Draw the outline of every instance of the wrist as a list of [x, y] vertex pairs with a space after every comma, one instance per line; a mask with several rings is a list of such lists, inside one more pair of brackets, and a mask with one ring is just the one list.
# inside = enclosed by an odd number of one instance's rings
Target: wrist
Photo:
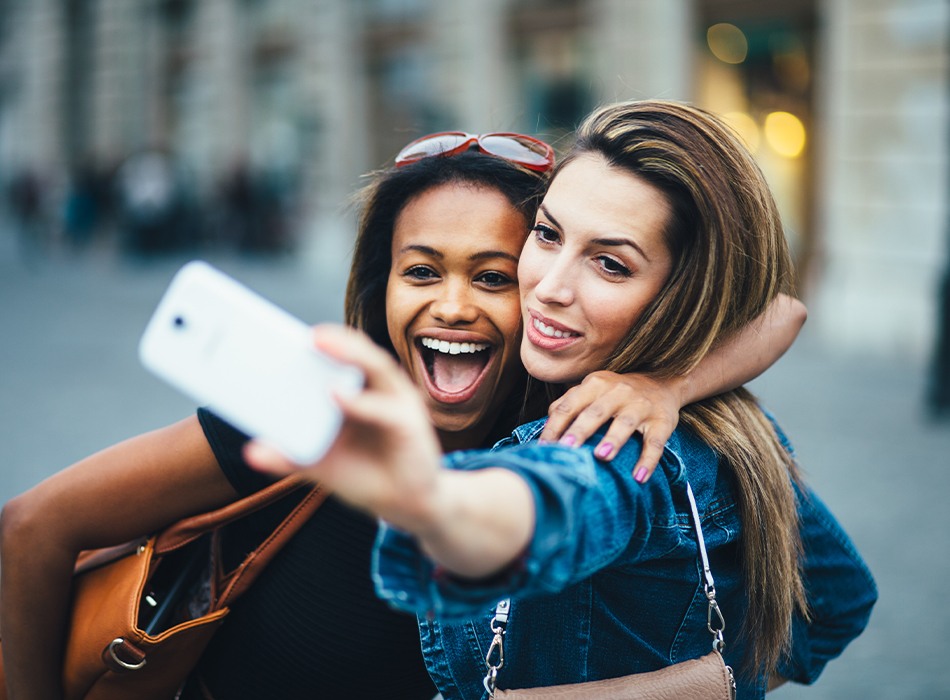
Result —
[[672, 392], [678, 402], [678, 411], [690, 404], [694, 402], [695, 398], [693, 395], [694, 383], [692, 372], [689, 372], [683, 375], [677, 375], [667, 380], [671, 385]]
[[445, 470], [440, 470], [424, 479], [416, 479], [391, 486], [390, 492], [378, 501], [363, 505], [367, 510], [398, 530], [421, 540], [440, 530], [441, 524], [445, 519], [443, 513], [446, 507], [445, 485], [443, 481]]

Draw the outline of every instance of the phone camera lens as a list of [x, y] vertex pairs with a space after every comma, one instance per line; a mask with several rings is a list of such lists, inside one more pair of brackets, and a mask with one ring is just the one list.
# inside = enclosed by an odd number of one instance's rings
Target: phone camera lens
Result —
[[183, 316], [178, 315], [173, 318], [173, 324], [176, 329], [183, 329], [185, 326], [185, 320]]

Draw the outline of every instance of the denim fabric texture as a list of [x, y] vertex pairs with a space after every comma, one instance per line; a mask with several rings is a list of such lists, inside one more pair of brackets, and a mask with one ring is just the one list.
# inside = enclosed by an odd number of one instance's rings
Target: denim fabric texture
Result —
[[[630, 477], [641, 447], [632, 440], [611, 463], [594, 458], [597, 436], [581, 449], [538, 444], [543, 420], [519, 427], [491, 451], [469, 451], [447, 455], [445, 465], [453, 469], [508, 468], [522, 476], [533, 492], [537, 516], [536, 532], [520, 565], [488, 581], [464, 581], [441, 575], [408, 535], [383, 525], [378, 540], [373, 572], [378, 594], [397, 608], [419, 614], [422, 645], [430, 674], [446, 700], [486, 698], [482, 683], [495, 603], [508, 596], [512, 598], [510, 622], [505, 640], [505, 663], [498, 676], [498, 687], [515, 688], [582, 682], [653, 670], [709, 653], [712, 639], [706, 627], [707, 604], [701, 581], [701, 566], [685, 488], [687, 477], [696, 497], [720, 606], [727, 623], [725, 661], [737, 670], [738, 698], [763, 697], [766, 679], [741, 673], [746, 644], [738, 634], [746, 607], [738, 544], [741, 529], [730, 476], [711, 449], [684, 430], [677, 430], [668, 443], [655, 475], [643, 486]], [[816, 613], [811, 624], [796, 620], [793, 652], [781, 670], [797, 681], [809, 682], [863, 630], [877, 593], [872, 579], [847, 536], [819, 500], [799, 494], [806, 546], [806, 574]]]

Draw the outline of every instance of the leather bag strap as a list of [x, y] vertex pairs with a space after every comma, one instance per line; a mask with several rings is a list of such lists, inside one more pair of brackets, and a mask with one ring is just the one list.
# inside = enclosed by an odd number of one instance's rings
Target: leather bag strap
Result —
[[[202, 535], [215, 530], [272, 504], [306, 486], [311, 487], [311, 494], [303, 499], [287, 518], [293, 522], [284, 521], [275, 531], [280, 530], [283, 537], [272, 543], [273, 535], [261, 546], [276, 547], [270, 557], [283, 545], [316, 510], [325, 498], [315, 496], [323, 490], [304, 477], [290, 476], [272, 484], [257, 492], [215, 510], [182, 519], [170, 525], [155, 536], [154, 552], [158, 555], [166, 554], [199, 539]], [[83, 551], [78, 555], [74, 575], [102, 566], [137, 551], [151, 538], [144, 536], [115, 546]], [[260, 554], [259, 549], [251, 554]]]
[[254, 493], [215, 510], [182, 519], [171, 525], [159, 533], [155, 545], [155, 554], [160, 555], [184, 546], [206, 534], [267, 506], [300, 489], [308, 486], [313, 487], [313, 483], [301, 476], [294, 475], [282, 479]]

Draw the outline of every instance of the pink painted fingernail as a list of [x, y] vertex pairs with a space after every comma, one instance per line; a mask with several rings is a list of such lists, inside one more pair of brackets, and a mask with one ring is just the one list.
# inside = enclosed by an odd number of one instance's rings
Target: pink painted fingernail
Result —
[[602, 459], [606, 459], [611, 454], [613, 447], [611, 443], [607, 442], [608, 443], [603, 443], [596, 449], [595, 454]]
[[635, 481], [642, 484], [646, 481], [648, 474], [646, 467], [641, 467], [635, 472], [634, 477]]
[[565, 435], [560, 439], [559, 443], [566, 446], [573, 447], [576, 442], [575, 436], [571, 435]]

